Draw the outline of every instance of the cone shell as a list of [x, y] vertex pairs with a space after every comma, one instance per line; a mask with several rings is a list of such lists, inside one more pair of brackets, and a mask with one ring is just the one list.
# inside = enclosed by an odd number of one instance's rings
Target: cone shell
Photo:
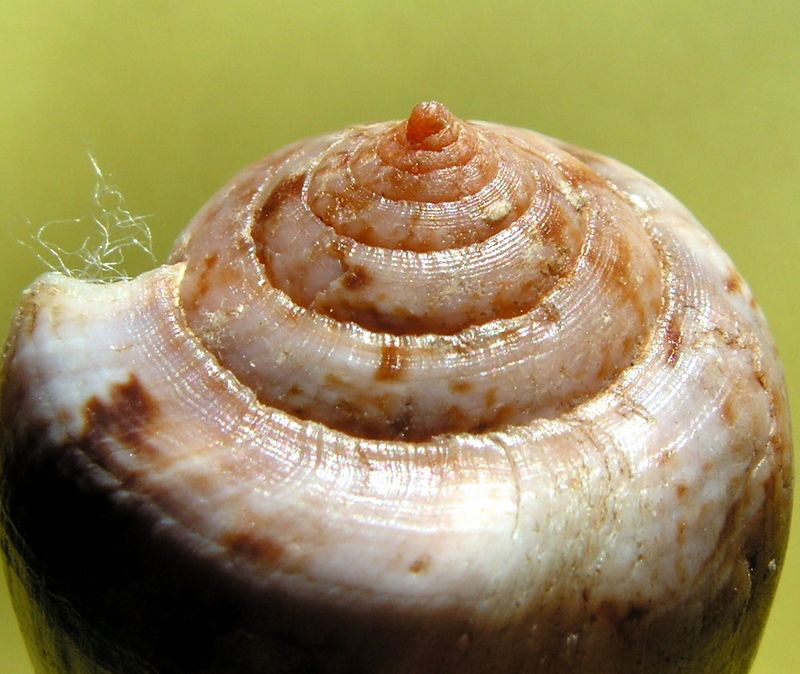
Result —
[[14, 599], [37, 671], [509, 673], [610, 672], [745, 672], [755, 651], [782, 564], [791, 500], [791, 438], [782, 372], [763, 317], [741, 275], [691, 214], [663, 189], [620, 163], [525, 130], [459, 120], [438, 102], [418, 104], [406, 121], [357, 127], [292, 145], [244, 171], [204, 207], [182, 235], [168, 264], [129, 282], [99, 285], [48, 273], [26, 290], [7, 349], [2, 414], [6, 438], [2, 462], [3, 545]]

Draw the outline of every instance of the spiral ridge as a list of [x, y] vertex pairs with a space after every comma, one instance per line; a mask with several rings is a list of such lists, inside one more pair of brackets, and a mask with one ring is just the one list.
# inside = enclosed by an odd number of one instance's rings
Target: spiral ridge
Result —
[[[199, 214], [173, 256], [188, 263], [180, 294], [190, 322], [210, 350], [267, 404], [359, 437], [418, 440], [445, 433], [482, 432], [561, 413], [602, 388], [632, 362], [651, 333], [662, 300], [658, 254], [632, 206], [588, 166], [535, 133], [458, 120], [439, 102], [416, 105], [407, 121], [372, 125], [303, 142], [254, 166]], [[225, 242], [220, 230], [233, 234], [234, 247]]]

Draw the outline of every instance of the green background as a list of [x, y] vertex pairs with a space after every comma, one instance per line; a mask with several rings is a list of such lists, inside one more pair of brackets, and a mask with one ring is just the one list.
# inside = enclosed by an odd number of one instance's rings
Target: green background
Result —
[[[461, 116], [530, 127], [616, 157], [654, 178], [683, 200], [726, 248], [764, 306], [785, 361], [791, 397], [800, 401], [800, 374], [797, 263], [800, 241], [797, 212], [800, 177], [800, 4], [794, 1], [749, 3], [727, 2], [481, 2], [264, 2], [68, 1], [64, 2], [0, 1], [0, 323], [3, 335], [22, 288], [44, 269], [32, 250], [18, 243], [47, 221], [89, 216], [93, 176], [87, 153], [91, 152], [124, 195], [131, 212], [149, 215], [157, 257], [162, 261], [179, 229], [208, 197], [241, 167], [293, 140], [354, 123], [403, 117], [421, 99], [438, 98]], [[764, 674], [800, 672], [796, 608], [800, 595], [800, 542], [791, 544], [774, 609], [753, 672]], [[9, 674], [31, 672], [4, 588], [0, 592], [0, 670]], [[150, 263], [133, 256], [129, 271], [138, 272]]]

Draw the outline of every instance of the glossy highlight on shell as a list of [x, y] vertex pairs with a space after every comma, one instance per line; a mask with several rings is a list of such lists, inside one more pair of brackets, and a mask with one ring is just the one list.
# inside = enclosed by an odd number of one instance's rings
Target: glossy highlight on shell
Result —
[[615, 161], [524, 129], [460, 120], [439, 102], [417, 104], [407, 120], [361, 126], [297, 143], [255, 163], [209, 201], [182, 234], [168, 264], [131, 281], [102, 286], [48, 273], [27, 290], [7, 346], [3, 395], [2, 524], [10, 586], [37, 671], [502, 673], [619, 672], [746, 672], [755, 651], [782, 565], [791, 499], [791, 440], [782, 373], [763, 316], [731, 262], [689, 212], [659, 186]]

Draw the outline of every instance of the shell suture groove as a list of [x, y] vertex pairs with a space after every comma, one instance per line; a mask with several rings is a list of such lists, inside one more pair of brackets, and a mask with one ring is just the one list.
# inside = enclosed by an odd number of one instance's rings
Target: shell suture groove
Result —
[[[191, 585], [193, 574], [175, 571], [174, 585], [146, 576], [194, 627], [195, 652], [223, 671], [349, 671], [354, 666], [380, 672], [676, 672], [745, 671], [759, 639], [785, 545], [791, 489], [789, 421], [780, 367], [760, 309], [728, 258], [684, 207], [649, 179], [612, 160], [526, 130], [457, 119], [439, 102], [418, 104], [406, 121], [362, 126], [297, 143], [244, 170], [203, 208], [180, 238], [168, 264], [134, 280], [104, 287], [46, 274], [27, 291], [7, 352], [2, 414], [9, 437], [5, 485], [17, 473], [81, 486], [75, 498], [100, 493], [109, 511], [154, 535], [149, 545], [182, 571], [190, 562], [224, 588], [218, 602], [239, 617], [223, 629], [203, 623], [209, 591]], [[187, 667], [180, 638], [143, 656], [135, 635], [162, 624], [135, 591], [118, 631], [91, 621], [114, 612], [99, 596], [87, 604], [66, 570], [57, 594], [80, 607], [66, 616], [31, 601], [29, 610], [72, 658], [109, 659], [81, 642], [82, 619], [137, 658]], [[20, 597], [55, 596], [24, 551], [45, 549], [44, 522], [23, 487], [5, 487], [6, 517], [32, 522], [10, 544], [12, 575]], [[118, 543], [147, 570], [151, 548]], [[87, 545], [100, 578], [109, 552]]]

